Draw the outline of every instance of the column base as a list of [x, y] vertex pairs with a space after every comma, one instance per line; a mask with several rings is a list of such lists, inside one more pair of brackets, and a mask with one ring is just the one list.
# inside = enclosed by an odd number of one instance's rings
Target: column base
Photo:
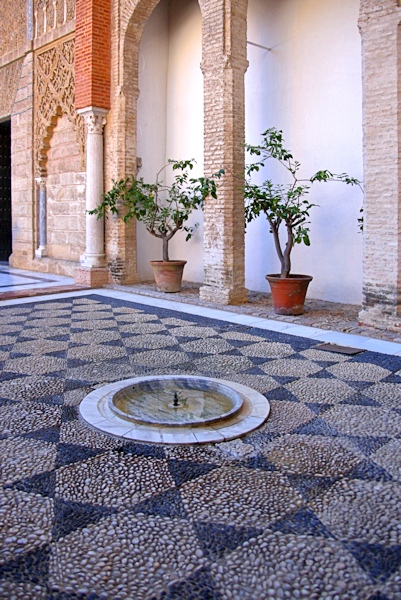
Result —
[[40, 258], [47, 257], [47, 250], [45, 246], [39, 246], [35, 251], [35, 258]]
[[95, 268], [105, 268], [105, 254], [85, 254], [80, 257], [81, 267], [86, 268], [94, 269]]
[[93, 288], [101, 287], [109, 282], [109, 272], [107, 268], [90, 268], [81, 266], [76, 268], [74, 278], [76, 285], [82, 285]]
[[205, 285], [200, 288], [199, 295], [201, 300], [222, 305], [233, 305], [246, 303], [248, 299], [248, 290], [245, 288], [238, 288], [234, 289], [230, 288], [219, 288]]

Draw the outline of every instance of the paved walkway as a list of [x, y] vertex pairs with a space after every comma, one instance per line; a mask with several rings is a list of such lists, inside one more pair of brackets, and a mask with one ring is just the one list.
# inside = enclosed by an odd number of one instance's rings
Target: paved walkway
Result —
[[182, 292], [167, 295], [157, 291], [154, 282], [145, 282], [127, 286], [110, 285], [106, 287], [124, 292], [129, 292], [145, 296], [164, 299], [169, 295], [176, 302], [208, 307], [226, 311], [255, 316], [276, 321], [353, 334], [378, 339], [397, 342], [401, 342], [401, 332], [391, 332], [382, 328], [376, 329], [359, 326], [358, 321], [358, 315], [361, 309], [360, 305], [354, 305], [316, 300], [307, 298], [304, 315], [296, 316], [281, 316], [274, 313], [271, 297], [270, 293], [256, 292], [250, 291], [248, 302], [237, 306], [223, 306], [206, 302], [202, 302], [199, 298], [199, 284], [184, 282]]
[[[246, 315], [111, 290], [95, 290], [0, 302], [0, 442], [2, 459], [0, 512], [1, 516], [0, 597], [34, 600], [141, 600], [258, 600], [281, 598], [401, 600], [401, 348], [399, 344]], [[173, 446], [138, 444], [92, 431], [78, 418], [78, 406], [87, 393], [109, 382], [147, 374], [178, 374], [214, 376], [246, 384], [265, 394], [271, 404], [271, 415], [262, 427], [237, 441], [219, 445]], [[329, 340], [367, 348], [365, 352], [353, 356], [319, 350], [316, 344]]]
[[0, 262], [0, 301], [5, 300], [59, 293], [81, 289], [87, 289], [86, 287], [75, 285], [73, 278], [44, 273], [34, 272], [11, 268], [7, 263]]
[[[223, 306], [206, 302], [202, 302], [199, 298], [199, 284], [184, 282], [182, 292], [170, 295], [158, 292], [153, 281], [128, 286], [108, 285], [107, 288], [143, 296], [198, 306], [258, 317], [281, 322], [352, 334], [377, 339], [401, 343], [401, 333], [386, 330], [382, 328], [376, 329], [359, 326], [358, 321], [358, 314], [361, 307], [357, 305], [343, 304], [311, 299], [307, 299], [304, 314], [296, 317], [287, 317], [274, 314], [270, 294], [261, 292], [249, 292], [249, 299], [247, 303], [236, 306]], [[42, 273], [19, 270], [11, 268], [5, 263], [0, 263], [0, 301], [5, 300], [86, 289], [84, 286], [76, 286], [72, 278]]]

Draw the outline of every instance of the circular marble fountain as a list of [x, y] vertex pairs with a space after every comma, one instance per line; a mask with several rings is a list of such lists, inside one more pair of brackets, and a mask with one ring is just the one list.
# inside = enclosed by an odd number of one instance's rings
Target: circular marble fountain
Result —
[[247, 386], [227, 381], [203, 377], [187, 376], [152, 376], [132, 379], [116, 382], [97, 389], [84, 398], [80, 406], [80, 414], [83, 420], [96, 429], [115, 436], [147, 443], [178, 444], [195, 444], [227, 441], [238, 437], [260, 426], [268, 416], [270, 409], [269, 403], [263, 395]]

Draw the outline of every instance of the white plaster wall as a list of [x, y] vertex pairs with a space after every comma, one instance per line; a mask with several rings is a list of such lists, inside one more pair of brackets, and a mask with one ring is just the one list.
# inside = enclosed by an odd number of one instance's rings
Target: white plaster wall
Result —
[[[283, 130], [286, 145], [302, 166], [301, 174], [308, 177], [321, 169], [328, 169], [336, 173], [346, 172], [362, 180], [362, 106], [360, 37], [357, 26], [359, 0], [249, 0], [248, 25], [248, 40], [272, 48], [270, 52], [248, 45], [249, 67], [246, 76], [246, 140], [257, 144], [261, 132], [273, 126]], [[311, 247], [296, 246], [292, 253], [293, 273], [306, 273], [314, 277], [308, 292], [309, 297], [341, 302], [360, 303], [362, 282], [362, 235], [358, 233], [357, 221], [362, 203], [362, 193], [359, 189], [335, 183], [315, 184], [309, 197], [320, 206], [311, 210]], [[261, 217], [248, 227], [246, 239], [246, 286], [254, 290], [268, 290], [265, 274], [279, 271], [279, 263], [265, 219]], [[270, 175], [282, 176], [283, 171], [270, 170]]]
[[[141, 56], [140, 61], [138, 113], [138, 154], [142, 159], [143, 166], [139, 173], [146, 181], [153, 181], [156, 173], [168, 159], [196, 158], [197, 164], [192, 173], [196, 176], [202, 174], [203, 150], [203, 77], [200, 69], [201, 55], [201, 31], [202, 23], [199, 3], [195, 0], [161, 0], [145, 26], [140, 49]], [[184, 273], [184, 280], [203, 282], [203, 257], [202, 212], [198, 210], [187, 224], [199, 222], [200, 226], [191, 240], [185, 243], [185, 233], [178, 232], [169, 245], [170, 259], [183, 259], [188, 261]], [[147, 233], [142, 224], [138, 224], [138, 271], [141, 278], [152, 278], [149, 260], [162, 259], [162, 243]]]
[[[157, 171], [163, 166], [166, 156], [166, 114], [167, 90], [168, 49], [169, 45], [168, 30], [168, 0], [162, 0], [156, 7], [145, 26], [141, 40], [138, 69], [139, 73], [139, 88], [140, 92], [137, 103], [137, 155], [142, 161], [142, 167], [137, 174], [149, 183], [154, 182]], [[152, 279], [152, 271], [148, 261], [162, 259], [162, 246], [160, 241], [148, 233], [142, 223], [137, 223], [137, 249], [138, 273], [142, 279]]]

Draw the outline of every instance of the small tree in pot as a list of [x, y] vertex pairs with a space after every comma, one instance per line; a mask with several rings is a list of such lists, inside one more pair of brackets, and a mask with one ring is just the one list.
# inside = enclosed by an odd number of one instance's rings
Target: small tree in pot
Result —
[[[163, 248], [163, 261], [151, 261], [158, 291], [171, 292], [180, 291], [183, 271], [186, 261], [172, 261], [169, 257], [169, 242], [178, 231], [185, 231], [187, 241], [191, 238], [198, 225], [197, 223], [192, 226], [186, 224], [193, 210], [203, 207], [204, 200], [208, 195], [217, 198], [217, 187], [214, 179], [205, 177], [190, 178], [189, 173], [194, 167], [195, 159], [178, 161], [170, 159], [164, 167], [158, 172], [154, 183], [145, 183], [143, 179], [132, 175], [118, 181], [113, 181], [113, 186], [103, 197], [102, 203], [89, 214], [97, 214], [99, 218], [106, 215], [109, 211], [114, 214], [122, 213], [124, 222], [129, 222], [134, 218], [143, 223], [150, 234], [162, 240]], [[174, 172], [174, 181], [168, 186], [160, 177], [169, 166]], [[220, 178], [225, 171], [221, 170], [211, 177]]]
[[[360, 181], [344, 173], [338, 175], [326, 170], [319, 171], [308, 179], [299, 179], [300, 163], [294, 160], [292, 154], [285, 149], [282, 131], [271, 127], [262, 134], [262, 143], [258, 145], [247, 144], [245, 148], [250, 155], [258, 157], [255, 161], [245, 166], [245, 180], [243, 188], [245, 201], [245, 218], [247, 224], [264, 212], [274, 239], [276, 251], [281, 265], [281, 274], [265, 275], [271, 287], [275, 312], [279, 314], [302, 314], [307, 288], [312, 277], [304, 275], [291, 275], [291, 252], [296, 244], [310, 245], [309, 232], [309, 212], [314, 205], [307, 197], [311, 186], [315, 181], [324, 182], [333, 181], [360, 186]], [[251, 179], [253, 174], [261, 169], [270, 158], [276, 160], [286, 169], [290, 176], [290, 183], [276, 184], [267, 178], [261, 185], [252, 183]], [[283, 228], [286, 232], [284, 245], [279, 234]]]

